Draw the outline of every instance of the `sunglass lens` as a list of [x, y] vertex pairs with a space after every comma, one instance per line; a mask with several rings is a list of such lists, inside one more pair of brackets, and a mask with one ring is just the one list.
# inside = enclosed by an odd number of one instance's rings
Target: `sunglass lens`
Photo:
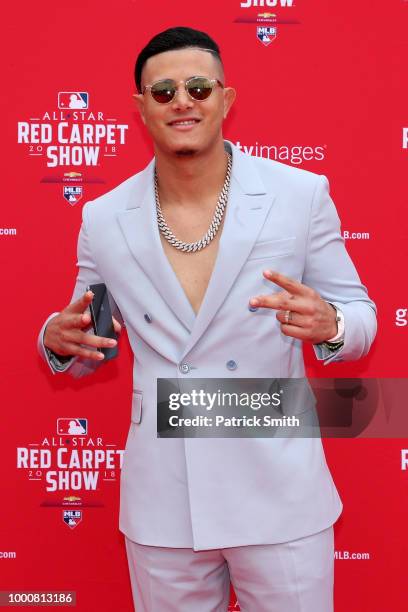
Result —
[[174, 97], [176, 89], [174, 82], [170, 80], [164, 80], [156, 83], [152, 85], [151, 90], [152, 97], [159, 103], [167, 103], [171, 101]]
[[191, 97], [197, 100], [203, 100], [207, 99], [210, 95], [212, 91], [212, 84], [210, 80], [205, 78], [198, 77], [190, 79], [187, 83], [187, 89]]

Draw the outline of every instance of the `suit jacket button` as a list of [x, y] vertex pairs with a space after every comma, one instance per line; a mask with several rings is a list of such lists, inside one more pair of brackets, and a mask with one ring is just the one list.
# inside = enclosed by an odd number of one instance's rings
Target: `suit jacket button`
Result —
[[189, 372], [190, 370], [190, 366], [188, 365], [189, 364], [183, 363], [179, 365], [179, 370], [184, 374], [190, 373]]
[[230, 370], [235, 370], [237, 368], [237, 364], [234, 360], [230, 360], [226, 363], [226, 367]]
[[152, 319], [150, 315], [147, 313], [145, 313], [144, 316], [145, 321], [150, 324], [151, 322], [152, 324]]

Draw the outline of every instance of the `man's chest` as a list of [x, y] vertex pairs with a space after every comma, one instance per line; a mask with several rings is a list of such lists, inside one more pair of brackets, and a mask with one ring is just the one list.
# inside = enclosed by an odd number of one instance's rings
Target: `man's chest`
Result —
[[211, 243], [201, 250], [193, 253], [184, 252], [177, 249], [170, 244], [162, 235], [160, 236], [164, 252], [171, 266], [195, 313], [197, 314], [203, 300], [214, 268], [217, 256], [220, 235], [218, 233]]

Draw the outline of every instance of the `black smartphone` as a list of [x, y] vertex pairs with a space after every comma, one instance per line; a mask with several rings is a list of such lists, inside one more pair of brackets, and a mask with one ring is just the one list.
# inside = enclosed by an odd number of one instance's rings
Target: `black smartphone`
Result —
[[[86, 290], [95, 293], [93, 299], [89, 306], [92, 324], [95, 335], [108, 338], [119, 339], [114, 329], [108, 291], [106, 285], [103, 283], [89, 285]], [[105, 361], [115, 358], [118, 354], [118, 349], [117, 345], [113, 347], [100, 348], [96, 349], [105, 355]]]

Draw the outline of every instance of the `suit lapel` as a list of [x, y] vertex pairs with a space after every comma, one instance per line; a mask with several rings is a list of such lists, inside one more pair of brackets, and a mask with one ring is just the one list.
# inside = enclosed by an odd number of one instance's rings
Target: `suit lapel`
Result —
[[157, 224], [153, 184], [154, 158], [142, 173], [132, 189], [126, 209], [118, 214], [118, 220], [128, 246], [133, 256], [172, 311], [190, 333], [189, 339], [184, 349], [182, 359], [198, 341], [219, 309], [240, 272], [261, 230], [276, 194], [267, 192], [251, 157], [243, 153], [229, 141], [225, 141], [225, 145], [233, 154], [232, 176], [228, 203], [216, 261], [200, 310], [196, 316], [192, 307], [163, 249]]
[[118, 221], [132, 255], [161, 295], [164, 300], [188, 331], [192, 330], [195, 318], [195, 313], [180, 284], [174, 271], [163, 250], [157, 223], [153, 184], [154, 158], [140, 176], [139, 182], [134, 185], [126, 209], [118, 214]]

